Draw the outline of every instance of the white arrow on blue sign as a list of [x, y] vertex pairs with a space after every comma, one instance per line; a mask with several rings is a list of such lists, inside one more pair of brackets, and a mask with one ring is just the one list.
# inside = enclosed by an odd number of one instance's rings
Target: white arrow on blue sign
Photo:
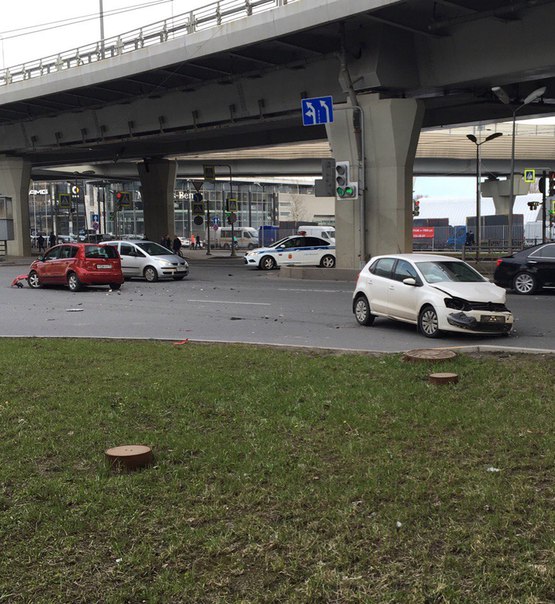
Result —
[[333, 110], [333, 98], [329, 96], [304, 99], [302, 99], [301, 104], [302, 108], [303, 126], [321, 125], [322, 124], [331, 123], [334, 121]]

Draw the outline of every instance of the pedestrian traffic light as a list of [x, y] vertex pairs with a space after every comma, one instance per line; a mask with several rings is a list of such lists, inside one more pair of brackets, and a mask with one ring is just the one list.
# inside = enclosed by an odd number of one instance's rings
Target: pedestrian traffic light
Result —
[[196, 203], [202, 203], [203, 199], [203, 197], [202, 193], [198, 192], [197, 192], [193, 194], [193, 201]]
[[357, 184], [351, 180], [350, 167], [350, 163], [347, 161], [343, 161], [335, 163], [335, 183], [336, 199], [354, 199], [358, 196], [357, 189], [358, 189]]
[[418, 216], [420, 213], [420, 202], [418, 199], [414, 199], [416, 200], [413, 200], [413, 216]]

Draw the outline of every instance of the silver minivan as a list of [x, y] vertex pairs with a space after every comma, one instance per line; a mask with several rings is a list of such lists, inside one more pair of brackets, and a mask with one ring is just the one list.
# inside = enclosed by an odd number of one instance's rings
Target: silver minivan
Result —
[[115, 240], [102, 243], [106, 245], [111, 245], [117, 248], [121, 258], [121, 266], [124, 277], [128, 279], [133, 277], [144, 278], [150, 282], [154, 282], [161, 278], [167, 277], [176, 280], [181, 280], [188, 275], [189, 269], [188, 263], [182, 258], [158, 243], [145, 240]]

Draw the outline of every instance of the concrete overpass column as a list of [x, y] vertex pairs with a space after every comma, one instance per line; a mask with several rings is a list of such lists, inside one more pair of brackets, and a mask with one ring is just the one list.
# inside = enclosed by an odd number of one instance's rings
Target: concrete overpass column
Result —
[[15, 256], [31, 256], [31, 249], [29, 207], [28, 201], [31, 169], [31, 164], [23, 159], [4, 156], [0, 156], [0, 195], [12, 197], [14, 218], [14, 241], [8, 242], [8, 254]]
[[[496, 215], [504, 215], [508, 216], [510, 205], [510, 178], [503, 180], [487, 180], [481, 183], [480, 191], [483, 197], [489, 197], [493, 198]], [[524, 182], [521, 175], [516, 175], [513, 181], [513, 205], [514, 199], [517, 195], [525, 195], [529, 193], [530, 187], [529, 183]]]
[[[336, 201], [336, 239], [338, 251], [337, 264], [340, 268], [358, 268], [367, 258], [384, 253], [412, 252], [412, 183], [414, 159], [424, 113], [423, 104], [413, 99], [391, 99], [381, 100], [378, 95], [364, 95], [357, 98], [364, 115], [364, 130], [366, 162], [365, 180], [366, 186], [364, 205], [366, 259], [359, 258], [360, 242], [359, 226], [361, 195], [357, 201]], [[352, 126], [352, 111], [336, 111], [336, 122], [327, 129], [334, 158], [338, 161], [350, 159], [352, 165], [356, 165], [357, 155]]]
[[139, 176], [141, 183], [141, 194], [143, 205], [145, 233], [150, 240], [158, 242], [165, 234], [173, 238], [175, 231], [174, 206], [174, 194], [177, 166], [177, 162], [163, 159], [154, 160], [146, 160], [138, 165]]

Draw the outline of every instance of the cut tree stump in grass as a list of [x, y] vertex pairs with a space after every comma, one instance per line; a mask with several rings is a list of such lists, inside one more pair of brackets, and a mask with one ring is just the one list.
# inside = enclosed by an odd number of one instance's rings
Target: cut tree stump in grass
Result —
[[131, 471], [146, 467], [152, 464], [153, 460], [153, 456], [151, 448], [141, 445], [124, 445], [105, 450], [106, 459], [110, 469], [114, 471]]
[[454, 384], [458, 383], [459, 379], [458, 374], [454, 373], [450, 373], [444, 372], [446, 373], [433, 373], [429, 375], [429, 382], [432, 384], [439, 385]]
[[402, 358], [406, 361], [414, 362], [427, 361], [440, 361], [451, 360], [457, 356], [455, 352], [447, 349], [415, 349], [406, 352]]

